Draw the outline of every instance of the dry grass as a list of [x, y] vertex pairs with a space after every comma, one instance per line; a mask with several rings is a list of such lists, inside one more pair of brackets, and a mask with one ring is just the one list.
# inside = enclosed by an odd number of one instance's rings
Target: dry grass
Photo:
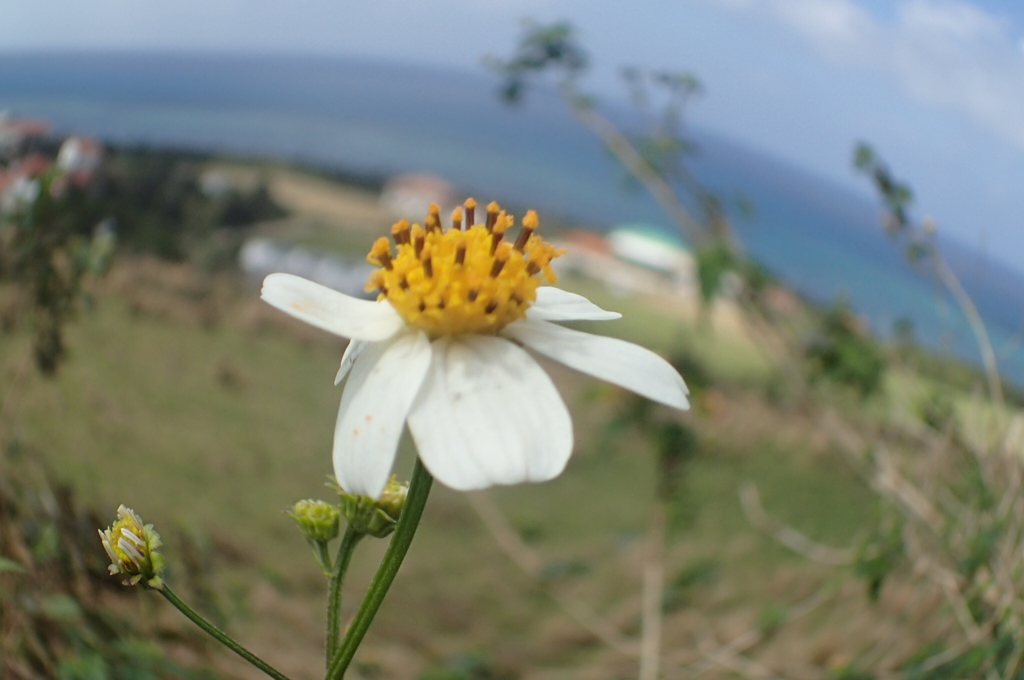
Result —
[[[99, 305], [70, 329], [71, 359], [56, 379], [21, 378], [28, 331], [14, 323], [0, 326], [0, 398], [16, 385], [0, 422], [0, 441], [16, 441], [70, 483], [88, 504], [112, 514], [119, 502], [134, 507], [166, 534], [169, 555], [204, 545], [219, 608], [228, 614], [230, 630], [273, 664], [296, 677], [319, 677], [322, 662], [323, 580], [283, 508], [302, 497], [327, 497], [331, 433], [340, 393], [331, 383], [345, 343], [269, 309], [236, 280], [150, 260], [121, 261], [98, 292]], [[924, 640], [944, 633], [943, 605], [898, 573], [873, 606], [848, 570], [810, 564], [752, 528], [737, 502], [737, 488], [749, 479], [757, 483], [766, 511], [817, 541], [843, 548], [859, 537], [876, 511], [876, 498], [841, 453], [836, 433], [816, 403], [770, 402], [760, 395], [776, 367], [735, 318], [716, 318], [711, 329], [694, 330], [691, 307], [666, 305], [663, 299], [614, 298], [592, 282], [570, 279], [569, 286], [626, 315], [622, 321], [592, 327], [664, 351], [683, 345], [705, 367], [718, 387], [695, 396], [695, 410], [684, 418], [700, 436], [700, 453], [689, 467], [682, 501], [692, 520], [671, 538], [665, 569], [672, 601], [664, 619], [664, 677], [781, 676], [814, 679], [858, 660], [886, 670]], [[530, 576], [501, 548], [465, 496], [437, 487], [407, 562], [357, 658], [356, 673], [367, 678], [413, 678], [456, 657], [484, 665], [491, 677], [600, 680], [635, 676], [637, 656], [608, 646], [566, 611], [566, 603], [631, 642], [638, 640], [645, 529], [655, 486], [653, 459], [643, 433], [631, 431], [612, 441], [607, 426], [621, 393], [544, 361], [574, 413], [578, 446], [566, 474], [551, 483], [496, 490], [491, 499], [539, 568]], [[359, 253], [387, 223], [373, 196], [284, 169], [263, 170], [274, 196], [297, 213], [292, 218], [260, 227], [263, 234]], [[362, 547], [352, 568], [344, 611], [351, 613], [384, 548], [380, 543]], [[216, 657], [220, 670], [237, 677], [258, 677], [226, 653]], [[176, 613], [152, 601], [148, 604], [159, 620], [175, 620]], [[858, 418], [873, 419], [872, 404], [849, 406]], [[411, 451], [407, 443], [398, 470], [409, 471]], [[910, 378], [900, 377], [904, 391], [920, 390]]]
[[[273, 663], [300, 677], [316, 677], [321, 662], [322, 582], [304, 545], [281, 509], [301, 497], [326, 497], [331, 429], [340, 393], [331, 383], [344, 342], [287, 320], [232, 282], [149, 261], [122, 263], [106, 284], [95, 312], [81, 318], [71, 331], [72, 359], [53, 382], [31, 377], [19, 398], [12, 434], [73, 485], [90, 504], [113, 511], [119, 501], [134, 507], [168, 535], [168, 553], [176, 551], [175, 535], [196, 536], [213, 554], [219, 605], [231, 613], [231, 629]], [[611, 401], [593, 399], [594, 382], [560, 367], [548, 366], [574, 411], [579, 444], [568, 472], [553, 483], [497, 491], [495, 498], [510, 524], [538, 554], [550, 576], [538, 582], [521, 571], [496, 544], [462, 495], [439, 488], [430, 501], [421, 534], [358, 659], [365, 676], [408, 678], [460, 654], [479, 653], [493, 672], [525, 678], [630, 676], [637, 660], [604, 646], [558, 607], [546, 593], [577, 601], [628, 637], [637, 635], [642, 540], [654, 482], [649, 452], [628, 436], [609, 452], [599, 445]], [[681, 603], [665, 620], [666, 675], [703, 668], [713, 676], [730, 672], [709, 650], [759, 626], [765, 607], [796, 602], [833, 580], [835, 572], [802, 562], [754, 531], [739, 512], [735, 489], [743, 479], [757, 480], [769, 511], [823, 541], [850, 541], [871, 511], [871, 495], [832, 453], [829, 435], [811, 415], [779, 411], [754, 395], [722, 394], [717, 407], [692, 420], [706, 444], [689, 475], [688, 499], [698, 511], [693, 525], [672, 541], [668, 579], [700, 561], [710, 564], [710, 577], [685, 587]], [[888, 635], [856, 586], [845, 586], [813, 615], [758, 643], [756, 658], [778, 669], [823, 669], [869, 650]], [[384, 546], [363, 548], [353, 566], [346, 611], [351, 611]], [[26, 337], [20, 331], [3, 337], [2, 387], [11, 383]], [[234, 676], [255, 677], [226, 654], [219, 663]], [[647, 321], [623, 329], [638, 335]]]

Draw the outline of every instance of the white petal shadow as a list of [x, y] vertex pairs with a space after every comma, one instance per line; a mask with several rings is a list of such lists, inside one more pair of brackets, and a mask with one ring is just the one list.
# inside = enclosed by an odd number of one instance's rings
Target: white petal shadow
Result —
[[623, 387], [650, 399], [680, 409], [689, 409], [688, 390], [682, 377], [665, 359], [641, 346], [618, 339], [584, 333], [543, 321], [527, 319], [512, 323], [503, 330], [503, 334], [514, 338], [527, 347], [582, 372]]
[[563, 401], [548, 376], [528, 353], [507, 340], [491, 336], [464, 336], [459, 338], [441, 338], [433, 343], [433, 359], [430, 372], [408, 417], [409, 426], [424, 464], [439, 481], [456, 490], [468, 490], [529, 481], [543, 481], [556, 477], [564, 468], [572, 451], [573, 439], [571, 419]]
[[289, 274], [277, 273], [266, 276], [261, 293], [262, 299], [292, 316], [312, 325], [340, 336], [367, 341], [381, 341], [391, 337], [404, 327], [404, 322], [387, 301], [375, 302], [357, 299], [303, 278]]
[[527, 311], [526, 318], [553, 321], [588, 320], [612, 320], [621, 318], [621, 314], [604, 310], [591, 302], [585, 297], [556, 288], [548, 286], [542, 286], [537, 289], [537, 299]]
[[349, 372], [354, 363], [368, 343], [364, 341], [352, 339], [349, 343], [344, 352], [341, 360], [339, 369], [336, 375], [334, 383], [336, 386], [342, 382]]
[[378, 498], [387, 483], [407, 414], [427, 374], [431, 361], [430, 343], [423, 332], [401, 334], [391, 342], [373, 343], [366, 347], [353, 366], [343, 393], [334, 438], [333, 457], [336, 479], [346, 491]]

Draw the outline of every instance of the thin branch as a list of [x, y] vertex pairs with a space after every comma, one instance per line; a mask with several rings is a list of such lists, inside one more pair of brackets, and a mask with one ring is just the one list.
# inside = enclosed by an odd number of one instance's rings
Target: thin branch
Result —
[[945, 524], [941, 515], [928, 498], [904, 477], [900, 474], [891, 458], [880, 446], [876, 453], [877, 470], [873, 483], [879, 490], [888, 492], [915, 516], [936, 533], [940, 533]]
[[768, 515], [763, 508], [756, 485], [751, 482], [745, 482], [739, 492], [741, 506], [749, 522], [757, 528], [773, 537], [776, 541], [811, 561], [832, 566], [850, 565], [855, 557], [855, 551], [848, 548], [836, 548], [815, 542], [791, 526], [782, 523]]
[[772, 671], [749, 659], [744, 658], [740, 654], [726, 646], [719, 646], [707, 651], [701, 650], [702, 654], [711, 662], [726, 669], [748, 678], [781, 680]]
[[1003, 459], [1009, 467], [1010, 477], [1008, 487], [1001, 498], [996, 515], [1002, 519], [1006, 518], [1018, 496], [1022, 481], [1022, 463], [1020, 449], [1021, 442], [1024, 437], [1024, 417], [1018, 412], [1013, 417], [1007, 429], [1001, 449]]
[[[498, 546], [521, 570], [539, 583], [543, 583], [542, 573], [544, 562], [540, 556], [523, 542], [488, 492], [476, 492], [463, 494], [486, 528], [492, 535]], [[546, 594], [572, 619], [606, 645], [627, 656], [636, 657], [641, 654], [636, 642], [625, 637], [611, 625], [598, 617], [583, 604], [558, 593], [549, 588], [545, 588]]]
[[[763, 630], [757, 626], [749, 629], [718, 648], [709, 652], [701, 652], [707, 658], [687, 665], [676, 668], [674, 674], [666, 674], [665, 678], [680, 678], [685, 677], [694, 680], [711, 671], [716, 665], [711, 659], [720, 655], [735, 656], [755, 646], [764, 640], [766, 636]], [[808, 614], [816, 609], [829, 599], [834, 596], [836, 591], [832, 587], [823, 586], [807, 597], [800, 601], [786, 612], [779, 623], [781, 625], [789, 623]], [[677, 661], [680, 657], [674, 654], [669, 661]]]
[[664, 502], [658, 501], [654, 507], [649, 528], [647, 554], [643, 572], [641, 647], [638, 680], [657, 680], [660, 666], [662, 630], [662, 609], [664, 574], [664, 551], [666, 524], [666, 510]]
[[965, 640], [929, 658], [916, 669], [920, 672], [927, 672], [953, 660], [971, 648], [972, 642]]
[[662, 176], [647, 162], [626, 137], [613, 124], [590, 107], [573, 103], [571, 95], [565, 95], [575, 116], [602, 140], [607, 147], [619, 160], [649, 191], [664, 211], [682, 230], [691, 244], [697, 247], [705, 245], [709, 239], [704, 230], [679, 200], [675, 192]]
[[933, 262], [938, 275], [966, 315], [979, 347], [987, 379], [990, 395], [1001, 411], [1005, 404], [995, 355], [984, 323], [973, 301], [945, 260], [936, 249], [933, 253]]
[[[920, 554], [914, 558], [914, 565], [917, 571], [926, 575], [939, 587], [953, 611], [954, 616], [964, 633], [966, 641], [972, 645], [977, 644], [985, 637], [994, 624], [992, 619], [980, 625], [974, 618], [969, 606], [963, 595], [957, 576], [952, 572], [936, 563], [926, 555]], [[908, 549], [913, 549], [913, 543], [908, 540]]]
[[1004, 679], [1011, 680], [1016, 677], [1017, 670], [1024, 654], [1024, 646], [1019, 639], [1015, 644], [1013, 654], [1003, 674]]

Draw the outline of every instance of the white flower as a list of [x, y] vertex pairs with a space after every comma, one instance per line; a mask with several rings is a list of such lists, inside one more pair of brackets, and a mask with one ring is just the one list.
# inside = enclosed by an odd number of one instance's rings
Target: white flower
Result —
[[[657, 354], [632, 343], [568, 329], [552, 322], [619, 319], [619, 314], [603, 310], [581, 296], [538, 283], [554, 279], [548, 262], [560, 253], [536, 236], [536, 215], [528, 213], [515, 246], [501, 240], [512, 220], [491, 203], [486, 225], [473, 225], [473, 200], [467, 202], [467, 229], [443, 230], [435, 207], [422, 228], [403, 221], [393, 227], [397, 253], [393, 258], [386, 238], [375, 244], [369, 261], [383, 266], [367, 286], [381, 290], [379, 301], [360, 300], [290, 274], [272, 274], [263, 282], [262, 299], [302, 321], [350, 339], [335, 384], [347, 377], [335, 430], [333, 455], [336, 478], [346, 491], [378, 498], [388, 481], [403, 427], [407, 422], [425, 467], [441, 482], [457, 490], [553, 479], [564, 469], [574, 444], [570, 414], [550, 379], [525, 348], [674, 408], [688, 409], [686, 385], [674, 368]], [[461, 225], [461, 210], [452, 217]]]

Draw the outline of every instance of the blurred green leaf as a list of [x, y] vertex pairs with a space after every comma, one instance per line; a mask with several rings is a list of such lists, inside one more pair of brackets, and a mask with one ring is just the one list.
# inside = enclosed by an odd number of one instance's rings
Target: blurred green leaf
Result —
[[40, 606], [42, 611], [48, 618], [59, 621], [69, 622], [79, 620], [82, 616], [82, 609], [77, 600], [73, 597], [69, 595], [58, 594], [47, 597], [41, 601]]

